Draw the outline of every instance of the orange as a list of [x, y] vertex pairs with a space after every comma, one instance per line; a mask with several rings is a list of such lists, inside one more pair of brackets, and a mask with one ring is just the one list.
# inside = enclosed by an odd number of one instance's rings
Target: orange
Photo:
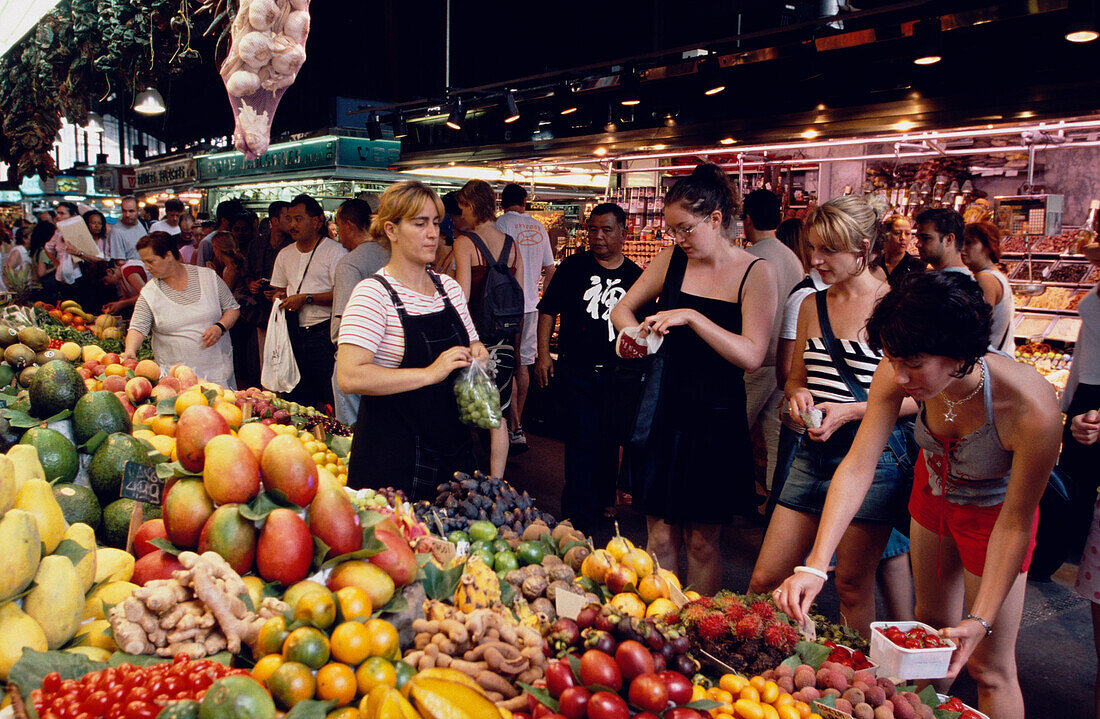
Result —
[[284, 663], [284, 659], [281, 654], [268, 654], [260, 659], [253, 668], [252, 673], [253, 678], [265, 685], [267, 680], [276, 669]]
[[116, 376], [125, 377], [127, 373], [127, 369], [121, 364], [110, 364], [105, 367], [104, 374], [107, 376]]
[[356, 667], [371, 655], [371, 633], [363, 624], [357, 621], [350, 621], [339, 624], [332, 632], [330, 641], [332, 656], [337, 660]]
[[177, 416], [182, 414], [184, 410], [191, 406], [198, 405], [207, 406], [208, 402], [205, 396], [200, 391], [194, 390], [187, 390], [176, 397], [174, 406]]
[[156, 435], [149, 429], [136, 429], [132, 431], [132, 436], [140, 439], [144, 439], [150, 442]]
[[398, 633], [392, 624], [382, 619], [370, 619], [363, 625], [369, 633], [370, 653], [372, 657], [399, 658], [399, 640]]
[[256, 648], [259, 653], [265, 654], [281, 654], [283, 650], [283, 645], [289, 634], [284, 616], [276, 616], [269, 619], [262, 625], [258, 634]]
[[331, 663], [322, 667], [318, 672], [316, 677], [317, 687], [317, 698], [326, 701], [333, 700], [337, 702], [337, 706], [344, 706], [350, 704], [355, 698], [357, 691], [356, 675], [348, 665], [340, 663]]
[[393, 664], [384, 658], [376, 656], [368, 659], [359, 666], [355, 673], [358, 688], [360, 695], [366, 695], [374, 688], [378, 686], [386, 686], [394, 689], [397, 683], [396, 674]]
[[177, 429], [177, 418], [172, 415], [156, 415], [149, 423], [152, 430], [156, 435], [175, 437]]
[[317, 683], [309, 667], [295, 661], [288, 661], [279, 666], [268, 679], [266, 685], [272, 696], [279, 705], [287, 709], [304, 700], [313, 699], [317, 688]]
[[330, 655], [329, 641], [323, 633], [314, 627], [301, 627], [291, 632], [284, 643], [283, 656], [289, 662], [303, 664], [311, 669], [318, 669], [329, 661]]
[[615, 595], [610, 601], [610, 604], [620, 612], [626, 616], [639, 619], [645, 617], [646, 608], [645, 604], [635, 593], [623, 592]]
[[225, 418], [231, 429], [239, 429], [243, 420], [242, 410], [234, 404], [223, 400], [219, 400], [214, 404], [214, 409]]
[[148, 440], [156, 450], [166, 457], [170, 457], [176, 446], [175, 438], [159, 435], [155, 435]]
[[296, 621], [302, 621], [319, 629], [326, 629], [332, 625], [336, 616], [336, 607], [334, 598], [330, 591], [311, 593], [301, 598], [295, 608], [294, 617]]

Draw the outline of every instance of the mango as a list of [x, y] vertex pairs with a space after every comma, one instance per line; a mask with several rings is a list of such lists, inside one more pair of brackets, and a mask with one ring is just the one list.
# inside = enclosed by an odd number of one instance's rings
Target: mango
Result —
[[[106, 611], [131, 596], [138, 586], [127, 581], [113, 581], [105, 584], [94, 591], [88, 596], [84, 604], [82, 615], [82, 619], [106, 619]], [[109, 605], [105, 610], [104, 604]]]
[[38, 525], [33, 515], [22, 510], [11, 509], [0, 520], [0, 595], [0, 602], [21, 593], [33, 579], [41, 557], [42, 543], [40, 539]]
[[219, 435], [212, 438], [205, 446], [205, 459], [203, 471], [203, 483], [207, 493], [217, 505], [247, 502], [260, 492], [260, 468], [259, 463], [252, 451], [242, 440], [231, 435]]
[[81, 626], [76, 635], [74, 646], [90, 647], [112, 652], [116, 651], [117, 647], [112, 637], [108, 632], [111, 628], [109, 620], [105, 619], [95, 619]]
[[94, 583], [100, 583], [106, 581], [120, 581], [129, 582], [133, 575], [135, 564], [135, 557], [122, 549], [102, 547], [96, 550], [96, 571]]
[[376, 538], [386, 545], [387, 549], [369, 558], [370, 563], [382, 569], [393, 579], [395, 586], [399, 588], [407, 585], [416, 580], [419, 568], [414, 555], [407, 540], [401, 535], [382, 530], [376, 528], [375, 533]]
[[176, 432], [178, 462], [190, 472], [202, 472], [205, 462], [204, 450], [207, 443], [217, 435], [230, 435], [230, 428], [225, 418], [211, 407], [195, 404], [184, 409], [180, 415]]
[[145, 555], [136, 561], [132, 578], [132, 582], [140, 586], [144, 586], [151, 581], [171, 579], [175, 571], [183, 571], [185, 568], [176, 556], [162, 550], [158, 549]]
[[52, 555], [42, 558], [34, 579], [35, 586], [24, 599], [23, 608], [25, 613], [40, 624], [47, 638], [47, 644], [50, 649], [56, 649], [67, 643], [75, 634], [81, 623], [85, 601], [80, 577], [72, 563], [66, 556]]
[[17, 494], [24, 483], [31, 479], [45, 480], [45, 474], [39, 459], [36, 448], [32, 445], [16, 444], [9, 449], [6, 456], [11, 460], [14, 466], [15, 490]]
[[25, 647], [42, 653], [48, 649], [47, 639], [42, 627], [33, 619], [21, 610], [15, 602], [8, 602], [0, 606], [0, 680], [7, 680], [9, 671], [20, 659]]
[[14, 502], [17, 489], [15, 475], [15, 466], [13, 461], [8, 457], [4, 455], [0, 455], [0, 517], [12, 507]]
[[270, 427], [259, 422], [252, 422], [242, 425], [237, 434], [238, 438], [248, 446], [258, 463], [262, 456], [263, 451], [268, 443], [278, 435], [274, 432]]
[[[242, 575], [250, 572], [255, 559], [258, 533], [254, 524], [240, 515], [239, 504], [225, 504], [215, 509], [202, 528], [198, 543], [198, 554], [214, 551], [225, 559], [233, 570]], [[211, 466], [208, 459], [207, 467]]]
[[82, 559], [75, 565], [75, 569], [81, 581], [82, 593], [86, 593], [95, 582], [97, 551], [96, 540], [94, 530], [88, 524], [78, 523], [71, 524], [63, 539], [71, 540], [88, 551]]
[[360, 516], [343, 488], [325, 490], [318, 493], [309, 507], [309, 525], [311, 533], [322, 540], [330, 549], [329, 557], [335, 557], [362, 549], [363, 535]]
[[261, 468], [264, 488], [268, 490], [280, 490], [295, 504], [301, 507], [309, 506], [318, 491], [318, 470], [315, 462], [298, 438], [290, 435], [281, 435], [271, 440], [264, 449], [261, 461]]
[[167, 536], [171, 543], [181, 549], [196, 549], [204, 525], [214, 511], [214, 503], [206, 492], [202, 481], [195, 479], [181, 479], [171, 486], [164, 498], [162, 516]]
[[17, 493], [14, 508], [26, 511], [33, 515], [38, 525], [40, 541], [43, 545], [43, 555], [51, 554], [64, 537], [69, 527], [49, 483], [40, 479], [32, 479], [25, 482]]
[[277, 508], [268, 515], [257, 544], [256, 565], [259, 575], [266, 580], [279, 582], [285, 586], [293, 584], [305, 578], [309, 572], [313, 554], [313, 538], [307, 525], [295, 512], [285, 508]]

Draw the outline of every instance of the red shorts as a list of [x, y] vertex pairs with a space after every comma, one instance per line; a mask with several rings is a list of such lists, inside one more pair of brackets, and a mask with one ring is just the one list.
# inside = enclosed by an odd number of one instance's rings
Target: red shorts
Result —
[[[983, 574], [990, 534], [1001, 510], [1002, 504], [990, 506], [959, 505], [932, 494], [922, 448], [915, 466], [913, 486], [909, 504], [909, 511], [913, 519], [924, 528], [937, 534], [950, 536], [957, 546], [962, 564], [965, 570], [979, 577]], [[1028, 571], [1036, 544], [1039, 514], [1036, 508], [1026, 553], [1020, 570], [1023, 574]]]

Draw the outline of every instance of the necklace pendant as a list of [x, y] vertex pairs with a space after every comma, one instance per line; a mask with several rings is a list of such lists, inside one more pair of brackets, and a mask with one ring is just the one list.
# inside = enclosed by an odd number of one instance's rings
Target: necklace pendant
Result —
[[945, 421], [952, 423], [954, 422], [957, 415], [953, 407], [944, 412], [944, 417]]

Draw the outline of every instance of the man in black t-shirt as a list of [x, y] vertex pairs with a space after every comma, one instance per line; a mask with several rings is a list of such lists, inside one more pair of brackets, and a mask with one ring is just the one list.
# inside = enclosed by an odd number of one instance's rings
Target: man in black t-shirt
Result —
[[[538, 305], [536, 379], [544, 388], [552, 375], [564, 410], [565, 438], [565, 481], [562, 498], [562, 514], [583, 531], [589, 531], [603, 509], [613, 505], [619, 457], [619, 441], [614, 430], [615, 418], [610, 416], [612, 370], [617, 361], [614, 351], [615, 331], [610, 319], [611, 311], [643, 271], [622, 253], [626, 229], [626, 215], [618, 205], [607, 203], [596, 206], [588, 219], [589, 249], [562, 260]], [[557, 365], [552, 362], [549, 347], [556, 316], [560, 318]]]

